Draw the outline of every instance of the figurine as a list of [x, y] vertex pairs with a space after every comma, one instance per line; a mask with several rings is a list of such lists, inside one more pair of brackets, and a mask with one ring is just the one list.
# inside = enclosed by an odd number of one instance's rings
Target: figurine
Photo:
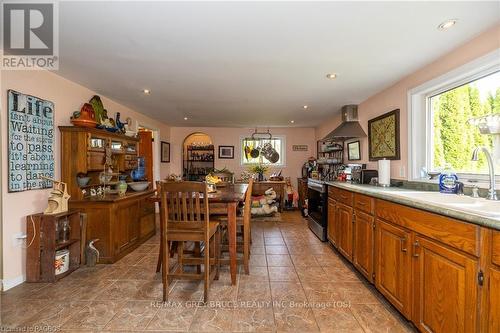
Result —
[[123, 133], [125, 133], [125, 123], [122, 123], [120, 119], [120, 112], [117, 112], [116, 114], [115, 121], [115, 125], [118, 130], [118, 132]]
[[68, 201], [70, 197], [67, 191], [67, 184], [41, 175], [41, 178], [47, 180], [52, 181], [53, 185], [53, 190], [52, 190], [48, 199], [48, 207], [45, 209], [44, 214], [56, 214], [68, 211]]
[[104, 116], [105, 116], [103, 104], [99, 96], [98, 95], [94, 95], [90, 100], [89, 102], [92, 106], [93, 110], [95, 114], [95, 120], [99, 125], [102, 124], [105, 119]]
[[99, 251], [94, 245], [95, 242], [99, 241], [99, 239], [94, 239], [89, 241], [87, 247], [85, 251], [86, 259], [86, 263], [88, 267], [92, 267], [96, 265], [99, 261], [99, 255], [100, 255]]

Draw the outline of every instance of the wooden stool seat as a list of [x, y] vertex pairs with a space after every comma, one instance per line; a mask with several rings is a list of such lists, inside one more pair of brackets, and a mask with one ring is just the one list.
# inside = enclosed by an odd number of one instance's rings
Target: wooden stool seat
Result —
[[[207, 185], [200, 182], [157, 182], [157, 188], [160, 195], [160, 213], [161, 235], [160, 249], [162, 274], [163, 290], [163, 300], [168, 301], [168, 285], [172, 279], [204, 280], [204, 302], [208, 301], [208, 289], [213, 279], [218, 279], [220, 262], [220, 251], [221, 235], [218, 221], [209, 221], [209, 210]], [[178, 255], [177, 261], [173, 267], [169, 268], [169, 244], [176, 244]], [[192, 257], [184, 257], [184, 242], [194, 242], [195, 246]], [[186, 265], [197, 265], [196, 273], [183, 270]], [[204, 246], [203, 251], [201, 246], [202, 242]], [[200, 271], [203, 264], [203, 272]]]

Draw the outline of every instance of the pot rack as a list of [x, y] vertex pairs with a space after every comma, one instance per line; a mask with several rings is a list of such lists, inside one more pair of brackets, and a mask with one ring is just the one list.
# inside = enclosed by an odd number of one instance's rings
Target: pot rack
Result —
[[[269, 129], [266, 130], [268, 131], [263, 132], [259, 132], [257, 128], [256, 127], [253, 133], [252, 133], [250, 137], [248, 137], [244, 138], [245, 142], [248, 141], [253, 141], [272, 140], [277, 140], [277, 138], [273, 138], [272, 134], [271, 134]], [[267, 136], [267, 138], [265, 137], [258, 137], [261, 136]]]

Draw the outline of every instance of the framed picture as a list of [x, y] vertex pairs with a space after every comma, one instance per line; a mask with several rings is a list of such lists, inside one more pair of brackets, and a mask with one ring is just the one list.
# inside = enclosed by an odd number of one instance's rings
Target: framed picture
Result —
[[400, 110], [396, 109], [368, 121], [368, 133], [369, 155], [369, 161], [376, 161], [381, 159], [400, 160]]
[[234, 159], [234, 146], [219, 146], [218, 149], [218, 158], [221, 159]]
[[355, 141], [347, 143], [348, 160], [361, 160], [360, 147], [360, 141], [358, 140], [356, 141]]
[[164, 163], [169, 163], [170, 161], [170, 143], [162, 141], [161, 142], [161, 162]]

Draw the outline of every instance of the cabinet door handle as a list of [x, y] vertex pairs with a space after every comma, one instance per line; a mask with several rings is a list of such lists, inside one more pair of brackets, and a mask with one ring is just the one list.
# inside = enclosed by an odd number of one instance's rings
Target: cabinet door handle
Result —
[[419, 257], [419, 249], [420, 245], [418, 240], [413, 243], [413, 257]]
[[406, 253], [407, 252], [406, 243], [407, 240], [406, 237], [402, 237], [404, 238], [401, 238], [401, 251]]

